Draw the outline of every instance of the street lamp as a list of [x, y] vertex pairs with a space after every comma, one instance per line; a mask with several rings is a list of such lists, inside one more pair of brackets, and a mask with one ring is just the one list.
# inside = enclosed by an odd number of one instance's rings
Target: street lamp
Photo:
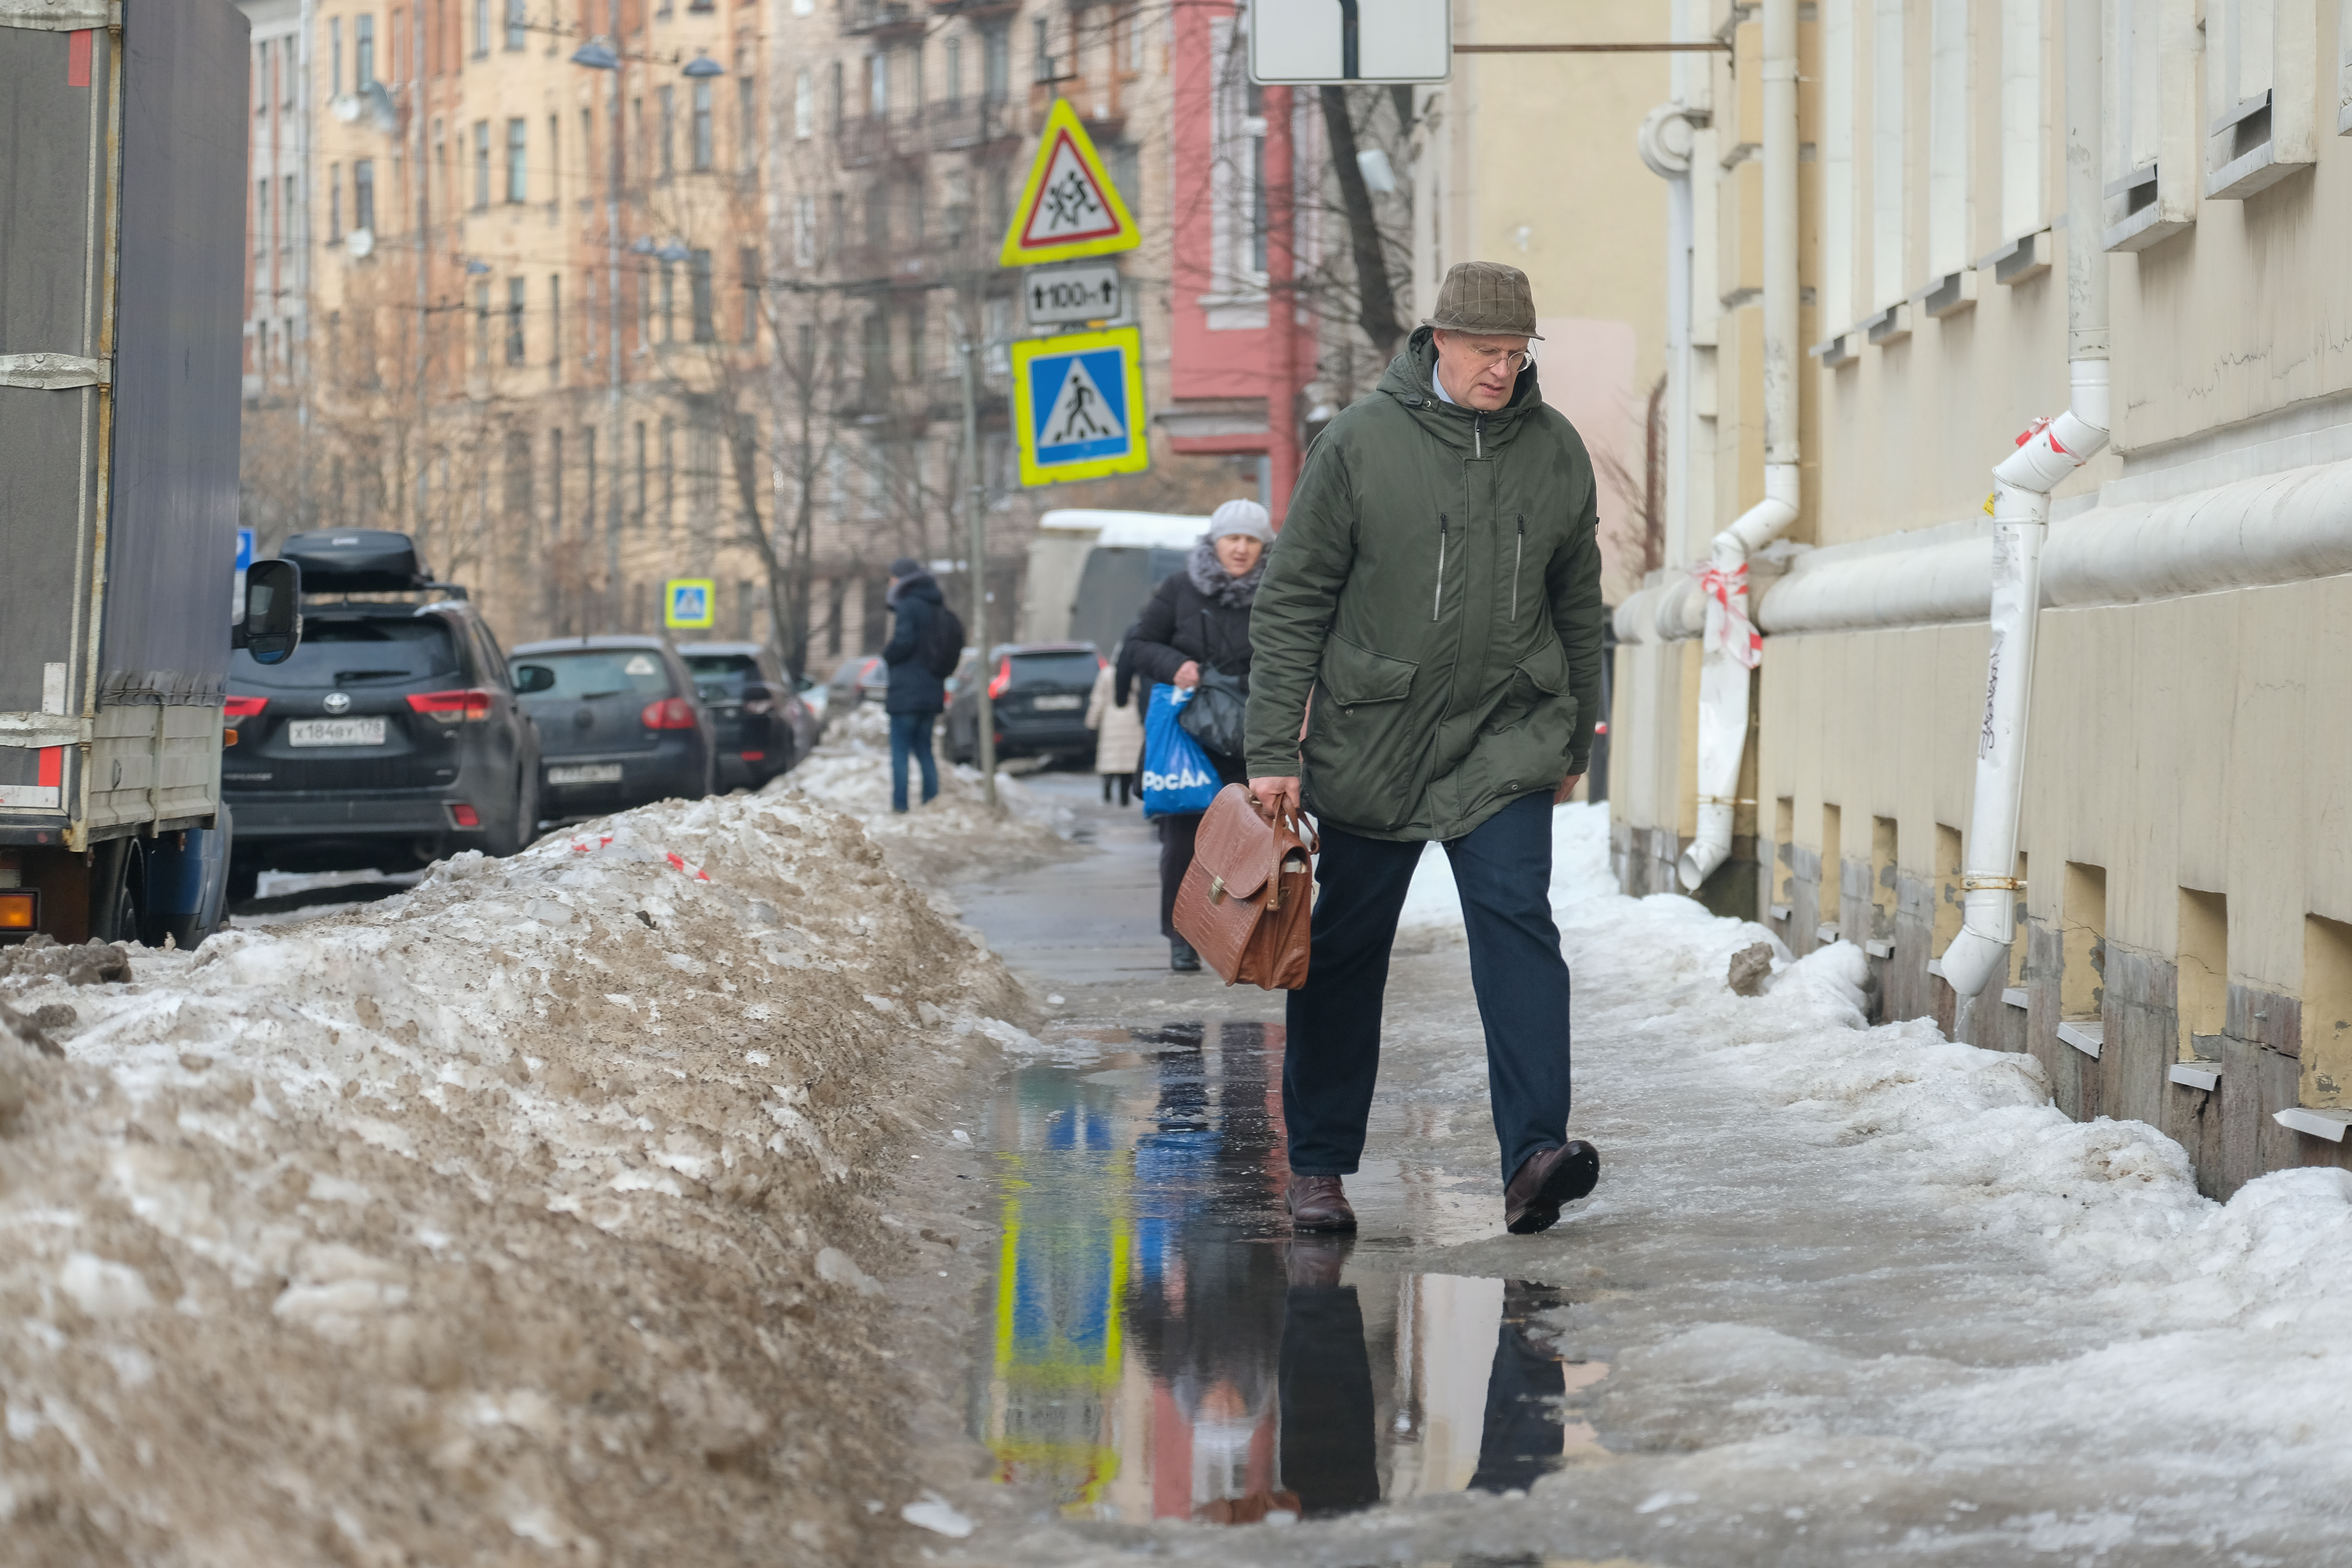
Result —
[[688, 79], [704, 79], [719, 77], [725, 74], [725, 67], [701, 51], [682, 68], [681, 74]]
[[[622, 58], [605, 39], [591, 38], [569, 58], [581, 68], [613, 73], [613, 87], [607, 123], [608, 163], [607, 229], [608, 403], [610, 438], [605, 467], [608, 472], [606, 536], [607, 575], [606, 611], [608, 619], [616, 622], [619, 601], [619, 513], [621, 488], [618, 478], [623, 445], [621, 395], [621, 337], [619, 297], [621, 241], [619, 233], [622, 110]], [[617, 37], [619, 0], [608, 0], [608, 22]]]

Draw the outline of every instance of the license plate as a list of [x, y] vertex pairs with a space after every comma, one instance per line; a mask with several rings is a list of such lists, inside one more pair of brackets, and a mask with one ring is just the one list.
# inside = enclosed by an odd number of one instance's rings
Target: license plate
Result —
[[551, 766], [546, 770], [546, 783], [556, 785], [617, 783], [622, 779], [623, 770], [621, 763]]
[[1075, 695], [1053, 695], [1039, 697], [1034, 700], [1033, 706], [1035, 710], [1074, 710], [1082, 707], [1082, 699]]
[[386, 742], [386, 720], [382, 717], [296, 720], [287, 724], [287, 742], [292, 747], [381, 746]]

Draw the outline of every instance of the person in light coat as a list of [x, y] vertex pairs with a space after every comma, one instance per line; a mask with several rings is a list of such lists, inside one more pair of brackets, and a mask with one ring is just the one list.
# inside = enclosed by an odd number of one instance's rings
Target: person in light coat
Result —
[[1109, 803], [1116, 784], [1118, 805], [1127, 807], [1135, 786], [1145, 735], [1141, 703], [1133, 700], [1131, 692], [1118, 690], [1118, 656], [1103, 667], [1094, 686], [1086, 716], [1086, 726], [1098, 734], [1095, 770], [1102, 779], [1103, 799]]

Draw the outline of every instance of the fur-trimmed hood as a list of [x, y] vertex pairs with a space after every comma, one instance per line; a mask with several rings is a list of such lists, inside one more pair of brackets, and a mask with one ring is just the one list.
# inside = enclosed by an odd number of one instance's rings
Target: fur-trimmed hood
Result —
[[1228, 608], [1244, 609], [1251, 608], [1271, 553], [1264, 551], [1248, 574], [1236, 578], [1228, 573], [1218, 559], [1213, 542], [1204, 538], [1194, 545], [1186, 562], [1186, 573], [1192, 586], [1204, 597]]

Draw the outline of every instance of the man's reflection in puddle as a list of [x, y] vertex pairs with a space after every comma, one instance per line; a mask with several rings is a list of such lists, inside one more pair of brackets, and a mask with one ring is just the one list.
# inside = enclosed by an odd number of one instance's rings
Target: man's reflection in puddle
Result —
[[[1497, 1316], [1491, 1281], [1374, 1274], [1361, 1287], [1345, 1278], [1353, 1237], [1269, 1237], [1262, 1218], [1286, 1177], [1268, 1047], [1278, 1028], [1226, 1025], [1207, 1034], [1162, 1030], [1152, 1129], [1135, 1144], [1136, 1258], [1127, 1316], [1152, 1389], [1149, 1455], [1150, 1481], [1150, 1515], [1240, 1524], [1283, 1513], [1311, 1518], [1360, 1510], [1391, 1495], [1430, 1489], [1523, 1488], [1560, 1461], [1566, 1440], [1556, 1405], [1567, 1384], [1560, 1359], [1529, 1337], [1532, 1317], [1560, 1301], [1546, 1286], [1503, 1282]], [[1374, 1374], [1377, 1347], [1395, 1400], [1461, 1407], [1471, 1394], [1444, 1371], [1470, 1346], [1433, 1342], [1496, 1324], [1474, 1470], [1463, 1476], [1469, 1433], [1408, 1415], [1382, 1423]], [[1368, 1329], [1362, 1289], [1423, 1302]], [[1391, 1458], [1383, 1487], [1383, 1449], [1434, 1443], [1446, 1451]], [[1114, 1490], [1135, 1501], [1133, 1476]]]

